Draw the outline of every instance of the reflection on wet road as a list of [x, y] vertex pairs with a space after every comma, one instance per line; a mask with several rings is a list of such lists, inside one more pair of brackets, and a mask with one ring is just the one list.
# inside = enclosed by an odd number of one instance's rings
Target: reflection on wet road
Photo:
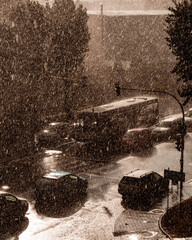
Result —
[[[66, 156], [61, 152], [47, 151], [32, 158], [27, 158], [21, 161], [9, 163], [0, 168], [1, 174], [1, 186], [6, 185], [10, 187], [9, 191], [14, 192], [19, 196], [26, 198], [30, 204], [30, 208], [26, 216], [27, 222], [19, 223], [19, 228], [15, 229], [12, 227], [4, 232], [1, 239], [8, 237], [15, 237], [12, 239], [27, 240], [39, 240], [46, 239], [69, 240], [73, 239], [84, 240], [97, 239], [101, 240], [124, 239], [158, 239], [160, 233], [154, 225], [157, 222], [155, 217], [160, 216], [167, 206], [167, 201], [166, 196], [151, 203], [151, 209], [138, 209], [136, 205], [128, 206], [123, 205], [121, 197], [118, 193], [118, 184], [123, 175], [133, 169], [137, 168], [152, 169], [161, 173], [165, 169], [169, 167], [173, 170], [179, 170], [179, 163], [180, 153], [176, 151], [174, 143], [164, 143], [156, 146], [151, 152], [129, 156], [117, 156], [109, 163], [105, 164], [101, 162], [91, 162], [91, 160], [81, 159]], [[52, 170], [58, 170], [71, 171], [82, 176], [87, 178], [89, 183], [88, 193], [86, 197], [82, 199], [77, 199], [73, 202], [66, 203], [63, 205], [51, 205], [44, 203], [41, 205], [36, 204], [33, 198], [34, 182], [45, 173]], [[191, 140], [187, 140], [185, 150], [185, 162], [184, 166], [186, 174], [186, 180], [191, 179]], [[131, 215], [133, 220], [137, 221], [138, 219], [142, 220], [143, 228], [137, 229], [128, 228], [127, 221], [131, 219]], [[169, 204], [171, 206], [179, 201], [179, 196], [175, 185], [172, 192], [169, 197]], [[184, 189], [184, 193], [190, 194], [190, 187]], [[124, 233], [125, 235], [114, 236], [115, 231], [117, 233]]]
[[65, 200], [62, 202], [56, 203], [50, 203], [46, 201], [40, 203], [36, 202], [35, 205], [35, 209], [38, 214], [41, 215], [54, 218], [63, 218], [68, 217], [74, 214], [82, 208], [87, 200], [87, 195], [85, 194], [81, 196], [80, 197], [79, 195], [77, 199], [69, 200]]
[[19, 236], [20, 234], [26, 230], [29, 224], [29, 220], [26, 216], [22, 221], [18, 222], [18, 221], [13, 222], [15, 223], [11, 223], [2, 227], [0, 227], [0, 239], [3, 240], [11, 239], [12, 240], [16, 240], [20, 239]]

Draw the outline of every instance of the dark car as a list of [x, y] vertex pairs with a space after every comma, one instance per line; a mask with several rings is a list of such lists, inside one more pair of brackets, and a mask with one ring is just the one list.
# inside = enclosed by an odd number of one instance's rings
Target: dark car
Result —
[[192, 130], [192, 117], [189, 117], [185, 116], [185, 123], [187, 132], [191, 132]]
[[[159, 142], [164, 141], [168, 141], [172, 139], [176, 139], [178, 135], [178, 126], [182, 124], [182, 118], [181, 114], [177, 114], [169, 117], [167, 117], [161, 120], [160, 121], [153, 129], [152, 132], [154, 140], [154, 141]], [[186, 117], [185, 115], [185, 123], [187, 132], [188, 132], [192, 130], [192, 118], [190, 117]]]
[[0, 192], [0, 224], [8, 223], [12, 221], [19, 220], [25, 217], [25, 215], [28, 210], [29, 206], [27, 201], [23, 199], [20, 199], [13, 195], [9, 193]]
[[137, 169], [133, 171], [132, 171], [123, 177], [120, 182], [118, 187], [118, 191], [122, 196], [123, 200], [127, 199], [131, 200], [137, 198], [141, 198], [147, 196], [157, 196], [160, 194], [165, 193], [168, 191], [169, 187], [169, 181], [156, 172], [149, 170], [143, 170]]
[[177, 131], [177, 123], [175, 119], [170, 117], [171, 118], [168, 118], [160, 120], [158, 124], [153, 128], [152, 132], [154, 140], [154, 141], [159, 142], [164, 141], [168, 141], [176, 138], [178, 132]]
[[191, 117], [192, 119], [192, 108], [188, 109], [188, 110], [185, 114], [186, 117]]
[[74, 140], [72, 136], [73, 129], [73, 125], [69, 123], [65, 122], [54, 122], [50, 123], [43, 129], [38, 133], [35, 136], [35, 141], [36, 145], [38, 148], [45, 147], [51, 147], [63, 144], [74, 142]]
[[192, 108], [191, 108], [186, 112], [185, 117], [185, 125], [186, 123], [187, 132], [192, 132]]
[[72, 199], [77, 196], [77, 197], [82, 195], [86, 193], [88, 187], [88, 183], [87, 179], [81, 177], [71, 173], [62, 171], [54, 171], [45, 175], [37, 182], [35, 192], [35, 197], [37, 201], [49, 201], [53, 202], [60, 201], [64, 202]]
[[121, 146], [119, 146], [121, 150], [130, 152], [135, 151], [141, 150], [145, 149], [150, 148], [153, 146], [153, 140], [150, 128], [136, 128], [132, 129], [129, 129], [123, 136], [120, 140], [119, 145]]

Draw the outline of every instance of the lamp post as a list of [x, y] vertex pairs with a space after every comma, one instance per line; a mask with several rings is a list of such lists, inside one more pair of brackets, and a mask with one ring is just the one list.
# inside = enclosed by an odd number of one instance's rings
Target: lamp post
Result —
[[[184, 146], [185, 142], [184, 138], [186, 133], [185, 118], [183, 105], [182, 104], [176, 96], [166, 91], [160, 90], [141, 89], [133, 88], [120, 88], [120, 86], [118, 85], [120, 89], [124, 90], [135, 91], [139, 91], [153, 93], [159, 93], [166, 94], [170, 96], [176, 100], [180, 107], [182, 114], [182, 118], [181, 133], [180, 131], [181, 137], [181, 144], [180, 149], [181, 153], [180, 162], [180, 171], [181, 177], [183, 174], [184, 156]], [[182, 202], [183, 183], [183, 182], [182, 178], [180, 181], [180, 215], [182, 211], [181, 201]], [[118, 97], [120, 94], [119, 92], [119, 94]]]

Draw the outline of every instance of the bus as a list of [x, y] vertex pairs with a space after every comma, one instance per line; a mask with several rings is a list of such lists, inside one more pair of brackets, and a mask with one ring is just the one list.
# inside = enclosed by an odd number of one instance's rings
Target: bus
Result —
[[159, 110], [158, 99], [154, 97], [148, 96], [139, 96], [137, 97], [127, 98], [102, 105], [81, 110], [76, 113], [76, 120], [82, 128], [82, 130], [76, 137], [77, 140], [96, 144], [98, 148], [98, 146], [105, 148], [111, 144], [109, 143], [114, 143], [127, 132], [128, 129], [140, 127], [149, 127], [156, 124], [159, 118]]

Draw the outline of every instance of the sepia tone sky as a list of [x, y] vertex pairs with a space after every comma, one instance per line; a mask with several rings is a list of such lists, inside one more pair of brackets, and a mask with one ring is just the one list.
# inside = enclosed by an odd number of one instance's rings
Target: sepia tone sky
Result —
[[[165, 0], [167, 1], [163, 0], [116, 0], [115, 3], [121, 5], [122, 3], [126, 3], [128, 4], [134, 2], [134, 5], [138, 6], [139, 9], [145, 2], [145, 4], [149, 4], [150, 6], [150, 4], [154, 5], [154, 8], [156, 5], [157, 9], [159, 6], [160, 8], [164, 6], [165, 4], [165, 2], [169, 4], [170, 3], [171, 5], [172, 1], [173, 0]], [[99, 2], [105, 5], [109, 5], [111, 1], [111, 4], [113, 4], [114, 0], [74, 0], [74, 2], [81, 2], [94, 3]], [[37, 0], [42, 4], [46, 4], [44, 3], [49, 2], [51, 4], [55, 1], [53, 0]]]

